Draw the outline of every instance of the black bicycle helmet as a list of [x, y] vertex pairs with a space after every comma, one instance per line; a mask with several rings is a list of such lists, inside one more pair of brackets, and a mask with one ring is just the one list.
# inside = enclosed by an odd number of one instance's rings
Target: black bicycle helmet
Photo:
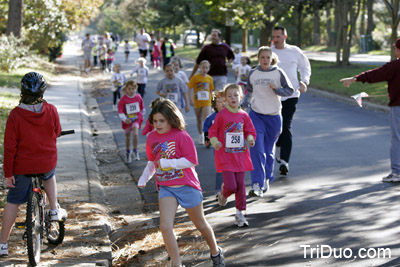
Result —
[[37, 96], [42, 96], [47, 88], [47, 84], [44, 78], [40, 73], [34, 72], [30, 72], [26, 74], [25, 74], [21, 81], [21, 93], [23, 94]]

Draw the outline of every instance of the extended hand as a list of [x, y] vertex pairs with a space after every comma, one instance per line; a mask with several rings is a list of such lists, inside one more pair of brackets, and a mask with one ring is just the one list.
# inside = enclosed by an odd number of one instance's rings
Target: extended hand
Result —
[[344, 78], [339, 81], [342, 82], [345, 87], [348, 87], [356, 81], [354, 77], [350, 77], [348, 78]]

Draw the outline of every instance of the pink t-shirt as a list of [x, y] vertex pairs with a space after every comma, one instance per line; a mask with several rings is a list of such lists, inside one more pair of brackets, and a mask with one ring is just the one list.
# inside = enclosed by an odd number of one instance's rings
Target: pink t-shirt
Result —
[[249, 147], [246, 141], [248, 136], [251, 135], [256, 139], [256, 131], [250, 117], [247, 113], [240, 109], [238, 113], [234, 113], [225, 108], [225, 109], [217, 113], [214, 123], [210, 128], [208, 132], [209, 138], [216, 137], [222, 144], [221, 149], [215, 151], [215, 164], [217, 172], [227, 171], [236, 172], [244, 172], [254, 170], [249, 151]]
[[153, 131], [148, 135], [146, 143], [146, 152], [149, 161], [153, 161], [156, 166], [156, 172], [155, 174], [157, 186], [161, 185], [164, 186], [187, 185], [199, 190], [202, 191], [197, 174], [194, 167], [182, 169], [174, 169], [170, 168], [166, 169], [160, 169], [157, 163], [161, 158], [170, 159], [178, 159], [183, 157], [187, 160], [196, 165], [198, 165], [197, 153], [193, 141], [187, 132], [173, 127], [169, 132], [162, 134], [157, 133], [157, 131]]
[[[139, 94], [135, 94], [135, 96], [131, 98], [130, 96], [124, 95], [120, 100], [118, 104], [118, 113], [123, 113], [134, 122], [138, 123], [140, 129], [143, 121], [143, 117], [142, 112], [144, 108], [143, 100], [141, 96]], [[126, 124], [125, 122], [121, 121], [123, 130], [124, 129], [130, 128], [130, 124]]]

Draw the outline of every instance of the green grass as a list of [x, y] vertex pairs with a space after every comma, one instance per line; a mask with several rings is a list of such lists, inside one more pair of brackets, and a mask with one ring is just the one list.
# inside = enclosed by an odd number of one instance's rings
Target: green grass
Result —
[[180, 47], [175, 50], [175, 52], [176, 56], [177, 56], [189, 59], [195, 60], [197, 57], [201, 49], [194, 46], [186, 46], [184, 47]]
[[370, 98], [367, 101], [385, 105], [388, 103], [387, 92], [387, 83], [385, 82], [370, 84], [365, 83], [365, 84], [357, 82], [353, 84], [348, 88], [343, 86], [343, 85], [339, 80], [346, 77], [352, 77], [364, 71], [377, 67], [378, 66], [357, 64], [349, 66], [338, 66], [334, 63], [318, 61], [311, 61], [312, 73], [311, 78], [310, 87], [319, 89], [339, 94], [345, 96], [350, 96], [361, 92], [365, 92], [372, 96], [373, 95], [386, 95], [382, 97]]

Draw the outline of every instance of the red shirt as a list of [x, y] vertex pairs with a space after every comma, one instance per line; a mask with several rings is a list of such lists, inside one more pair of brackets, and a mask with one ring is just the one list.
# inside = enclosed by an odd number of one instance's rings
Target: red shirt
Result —
[[196, 63], [199, 64], [203, 60], [208, 60], [211, 65], [209, 70], [208, 75], [213, 76], [226, 76], [227, 74], [226, 60], [234, 60], [235, 57], [232, 51], [228, 44], [223, 43], [217, 44], [219, 45], [211, 44], [204, 45], [201, 51], [196, 60]]
[[400, 106], [400, 60], [398, 59], [387, 63], [382, 66], [381, 67], [364, 72], [356, 76], [356, 80], [365, 83], [365, 82], [370, 83], [374, 83], [378, 82], [387, 81], [388, 85], [388, 91], [390, 100], [388, 106]]
[[57, 161], [57, 151], [56, 140], [61, 132], [61, 127], [58, 113], [54, 105], [44, 102], [42, 112], [37, 113], [17, 107], [11, 111], [7, 120], [4, 139], [4, 173], [5, 177], [9, 177], [15, 174], [22, 174], [45, 173], [50, 171], [56, 167]]

